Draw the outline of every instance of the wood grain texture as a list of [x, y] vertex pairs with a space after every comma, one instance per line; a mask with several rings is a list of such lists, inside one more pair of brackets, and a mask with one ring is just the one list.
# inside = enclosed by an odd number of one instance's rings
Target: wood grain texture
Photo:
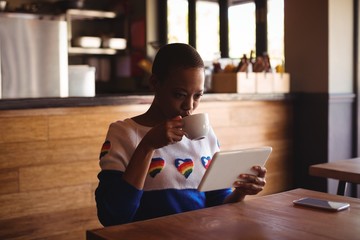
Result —
[[360, 158], [353, 158], [351, 159], [346, 159], [320, 164], [311, 165], [309, 169], [309, 174], [313, 176], [335, 179], [356, 184], [360, 184]]
[[66, 186], [80, 185], [84, 184], [97, 182], [97, 174], [99, 173], [100, 169], [98, 161], [83, 161], [79, 162], [74, 162], [66, 164], [57, 164], [37, 166], [32, 167], [20, 168], [19, 173], [19, 177], [20, 191], [23, 192], [39, 190], [43, 189], [60, 188]]
[[19, 178], [18, 169], [1, 169], [0, 172], [0, 195], [3, 194], [14, 193], [19, 191]]
[[[336, 239], [340, 240], [345, 239], [358, 239], [360, 232], [360, 222], [358, 218], [360, 211], [360, 199], [346, 197], [334, 195], [302, 189], [297, 189], [289, 191], [244, 201], [239, 203], [229, 204], [168, 216], [142, 221], [110, 227], [92, 230], [87, 232], [88, 240], [97, 240], [101, 239], [106, 240], [129, 239], [145, 240], [166, 239], [187, 239], [208, 240], [227, 239], [225, 240], [244, 239], [292, 239], [297, 240], [310, 239], [315, 240]], [[319, 198], [350, 203], [350, 209], [337, 213], [293, 205], [292, 201], [303, 197], [310, 197]]]
[[105, 138], [105, 130], [101, 137], [88, 137], [72, 139], [67, 139], [43, 141], [0, 144], [0, 169], [15, 168], [30, 166], [34, 166], [58, 163], [66, 163], [76, 161], [87, 161], [91, 160], [94, 161], [98, 160], [101, 145]]
[[94, 206], [95, 202], [94, 197], [90, 183], [85, 185], [81, 185], [66, 187], [56, 187], [49, 189], [38, 191], [23, 192], [0, 195], [0, 220], [11, 218], [23, 217], [36, 214], [46, 213], [50, 214], [59, 211], [71, 211], [80, 208]]
[[71, 210], [59, 211], [54, 213], [34, 214], [22, 217], [3, 220], [0, 220], [0, 233], [1, 239], [47, 239], [76, 240], [85, 238], [85, 232], [89, 227], [96, 228], [102, 227], [94, 216], [97, 210], [93, 207], [84, 207]]
[[0, 143], [31, 141], [43, 140], [47, 140], [48, 136], [47, 131], [48, 126], [46, 117], [36, 116], [34, 117], [17, 117], [9, 119], [10, 118], [0, 118]]
[[[59, 108], [24, 110], [8, 110], [0, 111], [0, 239], [85, 239], [85, 230], [100, 227], [96, 214], [94, 192], [97, 186], [98, 160], [100, 150], [110, 123], [140, 114], [147, 110], [148, 104], [89, 107]], [[273, 152], [267, 165], [268, 172], [266, 188], [260, 195], [265, 195], [286, 190], [292, 187], [292, 103], [285, 101], [208, 101], [202, 103], [196, 112], [208, 112], [213, 128], [219, 139], [222, 150], [268, 145], [273, 147]]]

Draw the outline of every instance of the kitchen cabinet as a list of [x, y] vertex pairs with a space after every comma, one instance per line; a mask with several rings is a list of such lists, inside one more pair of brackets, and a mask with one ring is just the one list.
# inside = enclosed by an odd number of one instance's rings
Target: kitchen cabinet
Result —
[[[114, 12], [106, 11], [89, 10], [77, 9], [69, 9], [66, 13], [66, 17], [68, 29], [68, 50], [70, 55], [75, 54], [94, 54], [113, 55], [117, 53], [117, 50], [122, 50], [126, 48], [126, 44], [123, 49], [116, 49], [99, 45], [94, 47], [88, 47], [75, 44], [77, 40], [81, 38], [87, 40], [85, 37], [98, 38], [101, 45], [104, 39], [113, 37], [116, 33], [112, 31], [112, 27], [104, 27], [107, 25], [113, 26], [115, 22], [120, 20]], [[101, 31], [97, 31], [97, 27], [93, 27], [100, 25]], [[116, 20], [114, 21], [105, 21], [107, 20]], [[101, 20], [100, 22], [97, 20]]]
[[127, 46], [127, 18], [125, 14], [117, 13], [113, 11], [82, 9], [68, 9], [65, 14], [68, 32], [68, 53], [69, 65], [88, 65], [95, 68], [96, 92], [103, 94], [115, 92], [114, 87], [114, 80], [117, 76], [117, 71], [119, 59], [123, 58], [128, 55]]

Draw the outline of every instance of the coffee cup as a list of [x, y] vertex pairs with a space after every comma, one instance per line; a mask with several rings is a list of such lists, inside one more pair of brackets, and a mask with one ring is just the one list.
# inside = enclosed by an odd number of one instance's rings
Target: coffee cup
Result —
[[210, 127], [208, 115], [207, 113], [197, 113], [199, 114], [195, 114], [184, 117], [182, 120], [184, 124], [183, 128], [186, 137], [192, 140], [199, 140], [205, 138], [205, 137], [208, 133]]

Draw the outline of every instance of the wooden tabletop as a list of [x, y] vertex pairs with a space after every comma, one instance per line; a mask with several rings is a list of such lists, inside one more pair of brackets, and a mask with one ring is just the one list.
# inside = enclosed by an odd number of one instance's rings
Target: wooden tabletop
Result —
[[341, 160], [337, 161], [320, 164], [313, 165], [309, 167], [309, 174], [313, 176], [323, 177], [336, 179], [342, 181], [360, 184], [360, 158], [353, 158], [351, 159]]
[[[301, 189], [297, 189], [280, 193], [251, 199], [239, 203], [227, 204], [215, 207], [162, 217], [154, 219], [87, 231], [87, 240], [112, 239], [133, 239], [140, 240], [144, 239], [148, 240], [161, 239], [192, 239], [201, 240], [222, 239], [226, 240], [239, 239], [310, 239], [314, 240], [321, 239], [359, 239], [360, 233], [360, 199], [353, 198]], [[304, 197], [314, 197], [350, 203], [350, 208], [340, 212], [327, 212], [327, 211], [293, 205], [292, 201]]]

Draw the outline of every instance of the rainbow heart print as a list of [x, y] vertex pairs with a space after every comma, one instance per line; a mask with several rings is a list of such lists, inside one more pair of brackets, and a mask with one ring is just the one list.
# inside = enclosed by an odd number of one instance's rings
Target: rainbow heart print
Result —
[[151, 161], [148, 172], [150, 176], [154, 178], [157, 174], [161, 172], [165, 165], [165, 160], [161, 158], [153, 158]]
[[193, 171], [194, 163], [192, 159], [179, 159], [179, 158], [175, 160], [175, 165], [178, 171], [187, 179]]
[[104, 142], [102, 146], [99, 158], [100, 159], [108, 153], [111, 147], [111, 145], [110, 140], [109, 142], [108, 140]]
[[201, 157], [201, 162], [205, 169], [207, 169], [211, 161], [211, 157], [209, 156], [205, 156]]

